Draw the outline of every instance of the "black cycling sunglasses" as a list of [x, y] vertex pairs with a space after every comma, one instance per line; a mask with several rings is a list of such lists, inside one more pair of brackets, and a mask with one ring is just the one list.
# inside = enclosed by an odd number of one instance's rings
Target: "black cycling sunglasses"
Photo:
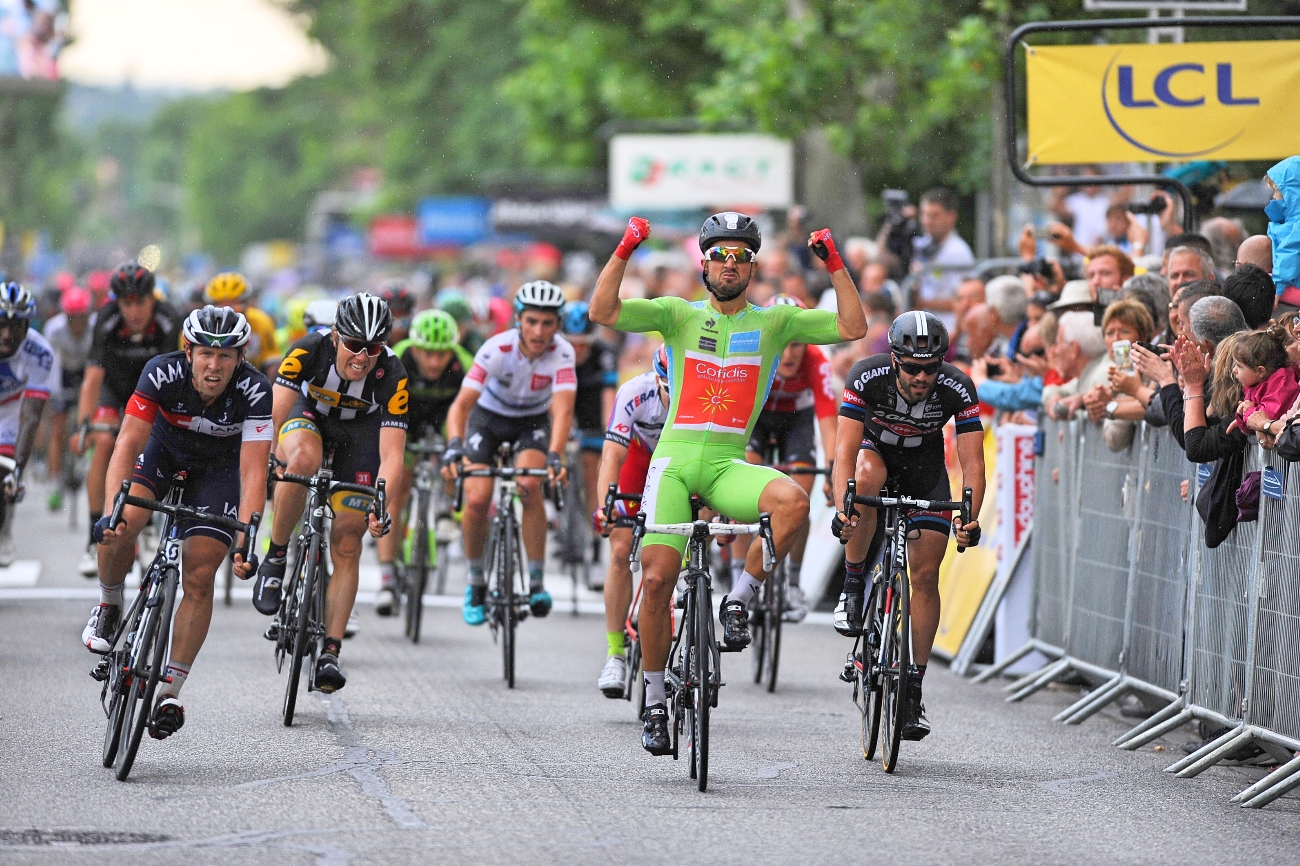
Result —
[[940, 367], [942, 362], [937, 362], [930, 364], [918, 364], [909, 362], [897, 361], [900, 370], [910, 376], [923, 375], [936, 375]]

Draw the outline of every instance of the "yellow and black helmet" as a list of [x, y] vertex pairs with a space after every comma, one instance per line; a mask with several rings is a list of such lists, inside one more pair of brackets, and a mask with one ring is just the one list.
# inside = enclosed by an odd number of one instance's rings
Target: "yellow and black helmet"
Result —
[[211, 279], [205, 288], [204, 297], [211, 304], [222, 305], [239, 302], [247, 295], [249, 289], [247, 281], [241, 274], [234, 272], [219, 273]]

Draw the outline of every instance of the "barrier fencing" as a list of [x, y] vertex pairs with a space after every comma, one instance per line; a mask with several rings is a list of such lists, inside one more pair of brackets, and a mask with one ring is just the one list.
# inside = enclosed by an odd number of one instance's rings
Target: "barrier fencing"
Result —
[[1263, 471], [1259, 520], [1241, 523], [1225, 542], [1212, 551], [1204, 545], [1204, 527], [1193, 506], [1197, 491], [1208, 479], [1210, 467], [1190, 463], [1168, 430], [1140, 424], [1130, 446], [1117, 454], [1106, 447], [1100, 426], [1082, 420], [1044, 421], [1036, 468], [1031, 639], [1017, 651], [975, 678], [988, 681], [1036, 649], [1048, 657], [1048, 664], [1008, 684], [1008, 701], [1020, 701], [1066, 675], [1080, 675], [1098, 686], [1055, 718], [1076, 725], [1123, 696], [1134, 694], [1160, 710], [1114, 742], [1120, 748], [1133, 750], [1196, 718], [1228, 727], [1228, 732], [1166, 769], [1181, 777], [1194, 776], [1252, 741], [1283, 763], [1233, 800], [1249, 807], [1262, 807], [1300, 785], [1300, 678], [1300, 470], [1252, 444], [1246, 452], [1244, 472]]

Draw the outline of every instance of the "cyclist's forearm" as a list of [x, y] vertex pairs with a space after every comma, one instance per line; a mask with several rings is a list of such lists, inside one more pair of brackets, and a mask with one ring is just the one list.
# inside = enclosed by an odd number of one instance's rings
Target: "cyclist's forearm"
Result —
[[550, 450], [561, 455], [564, 451], [572, 429], [572, 425], [576, 392], [569, 391], [553, 393], [550, 410], [552, 420]]
[[396, 427], [381, 427], [380, 432], [379, 448], [380, 456], [379, 477], [385, 480], [386, 487], [388, 491], [396, 490], [400, 484], [402, 474], [404, 467], [404, 458], [406, 431]]
[[111, 512], [114, 500], [123, 481], [131, 477], [136, 457], [142, 453], [148, 441], [152, 425], [133, 415], [126, 415], [122, 420], [122, 426], [117, 437], [106, 475], [104, 513]]
[[818, 427], [822, 442], [822, 449], [826, 460], [831, 461], [835, 460], [837, 440], [836, 432], [837, 420], [835, 416], [817, 419]]
[[466, 431], [468, 417], [473, 407], [477, 402], [480, 392], [471, 388], [462, 387], [449, 409], [446, 424], [447, 439], [463, 438]]
[[972, 517], [977, 519], [981, 510], [986, 488], [986, 472], [983, 443], [983, 433], [968, 432], [957, 438], [958, 461], [962, 469], [963, 487], [969, 487], [972, 491]]
[[867, 325], [862, 301], [847, 268], [843, 268], [831, 274], [832, 286], [836, 294], [837, 306], [837, 325], [840, 337], [847, 342], [861, 339], [866, 336]]
[[241, 491], [238, 518], [241, 522], [247, 523], [254, 512], [264, 512], [268, 461], [271, 445], [271, 441], [244, 442], [241, 446], [240, 467]]
[[618, 319], [622, 306], [619, 292], [628, 262], [616, 255], [611, 255], [610, 259], [600, 274], [589, 305], [589, 317], [596, 323], [612, 327]]
[[[20, 471], [25, 467], [33, 451], [38, 430], [48, 400], [44, 398], [34, 398], [29, 396], [24, 397], [20, 412], [20, 425], [15, 447], [15, 460]], [[61, 434], [55, 433], [56, 437]]]
[[278, 439], [279, 433], [288, 419], [299, 392], [291, 388], [275, 383], [272, 388], [273, 403], [272, 414], [274, 436]]
[[836, 509], [841, 507], [849, 479], [855, 471], [858, 451], [862, 437], [863, 423], [840, 416], [837, 427], [835, 461], [832, 486]]
[[78, 426], [93, 418], [104, 376], [104, 368], [89, 364], [86, 366], [78, 403]]
[[627, 458], [628, 448], [612, 441], [606, 440], [603, 446], [600, 465], [598, 473], [597, 488], [600, 499], [597, 503], [593, 503], [593, 507], [604, 507], [604, 497], [611, 483], [617, 483], [620, 467]]

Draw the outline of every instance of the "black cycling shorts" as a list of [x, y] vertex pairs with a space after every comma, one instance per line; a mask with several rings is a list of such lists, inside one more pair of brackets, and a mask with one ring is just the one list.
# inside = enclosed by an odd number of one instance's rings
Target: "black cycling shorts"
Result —
[[470, 463], [495, 466], [498, 448], [504, 442], [514, 443], [516, 453], [526, 450], [535, 450], [548, 453], [550, 441], [550, 414], [546, 413], [522, 417], [504, 416], [476, 405], [471, 411], [467, 424], [465, 440], [465, 453]]
[[332, 471], [334, 480], [370, 486], [376, 485], [380, 463], [379, 447], [381, 412], [375, 412], [345, 420], [330, 418], [316, 411], [314, 402], [299, 394], [285, 424], [281, 427], [280, 438], [299, 429], [312, 432], [322, 440], [323, 454], [333, 453]]
[[[174, 475], [184, 469], [187, 474], [181, 503], [189, 507], [237, 520], [241, 487], [238, 457], [230, 461], [205, 467], [202, 461], [168, 446], [160, 437], [151, 436], [142, 454], [137, 458], [132, 480], [148, 488], [154, 498], [160, 500], [168, 494]], [[228, 530], [196, 520], [186, 520], [179, 525], [182, 539], [197, 535], [214, 538], [229, 545], [234, 539]]]
[[[863, 440], [862, 447], [880, 455], [886, 464], [889, 480], [895, 482], [898, 495], [937, 501], [951, 501], [951, 487], [943, 450], [920, 447], [913, 449], [902, 449], [883, 446], [868, 437]], [[948, 535], [951, 530], [952, 517], [949, 512], [916, 511], [909, 516], [909, 528], [931, 530]], [[871, 495], [862, 490], [858, 495]]]
[[816, 426], [814, 408], [793, 412], [761, 412], [755, 425], [747, 449], [764, 457], [768, 452], [768, 442], [774, 439], [776, 443], [780, 462], [784, 465], [801, 464], [811, 466], [816, 466], [815, 430]]

